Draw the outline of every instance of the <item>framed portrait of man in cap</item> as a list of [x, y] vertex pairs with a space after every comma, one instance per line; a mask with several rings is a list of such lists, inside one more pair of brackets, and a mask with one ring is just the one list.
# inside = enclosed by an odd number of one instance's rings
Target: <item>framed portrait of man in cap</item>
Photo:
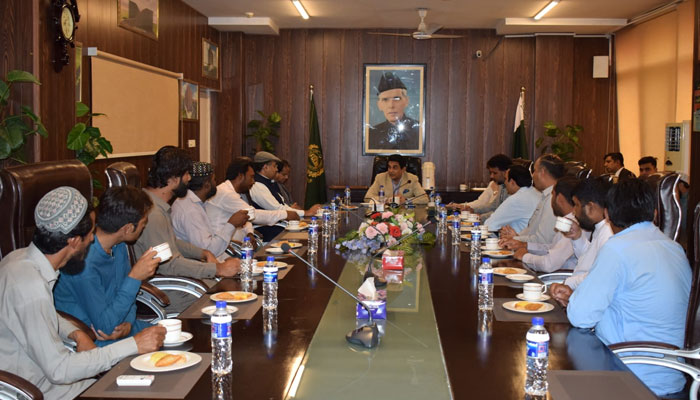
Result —
[[425, 64], [364, 64], [363, 128], [363, 155], [376, 155], [399, 154], [415, 156], [425, 156]]

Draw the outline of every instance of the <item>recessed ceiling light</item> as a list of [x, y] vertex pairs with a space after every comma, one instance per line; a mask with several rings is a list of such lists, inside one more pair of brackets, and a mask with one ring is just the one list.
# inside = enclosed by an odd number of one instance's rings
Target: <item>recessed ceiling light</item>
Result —
[[559, 4], [560, 0], [552, 0], [541, 10], [537, 13], [534, 17], [535, 20], [539, 20], [552, 9], [557, 5]]
[[303, 19], [309, 19], [309, 15], [302, 4], [301, 4], [300, 0], [292, 0], [292, 2], [295, 7]]

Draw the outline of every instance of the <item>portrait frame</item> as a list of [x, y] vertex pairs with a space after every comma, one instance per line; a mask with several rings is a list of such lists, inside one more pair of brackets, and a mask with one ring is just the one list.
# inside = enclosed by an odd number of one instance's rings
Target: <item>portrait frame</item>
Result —
[[[158, 40], [159, 28], [159, 0], [117, 0], [117, 22], [118, 26], [123, 28], [150, 38], [154, 40]], [[135, 4], [136, 9], [129, 9], [129, 3]], [[129, 14], [135, 11], [139, 11], [133, 15]]]
[[[219, 79], [219, 46], [205, 38], [202, 38], [202, 76], [206, 78], [217, 80]], [[210, 55], [214, 55], [211, 58]]]
[[[425, 156], [426, 128], [426, 114], [425, 110], [426, 86], [426, 64], [363, 64], [362, 147], [362, 155], [384, 155], [399, 154], [411, 156]], [[379, 103], [380, 95], [378, 91], [383, 76], [397, 78], [401, 82], [389, 86], [402, 86], [406, 89], [398, 92], [397, 100], [406, 95], [405, 103], [401, 103], [399, 111], [392, 109], [381, 110]], [[390, 124], [389, 118], [400, 118], [395, 122]], [[400, 111], [401, 115], [395, 116]]]
[[[180, 119], [184, 121], [197, 121], [199, 118], [199, 87], [197, 83], [191, 81], [181, 80], [180, 83]], [[188, 90], [190, 95], [188, 97]]]

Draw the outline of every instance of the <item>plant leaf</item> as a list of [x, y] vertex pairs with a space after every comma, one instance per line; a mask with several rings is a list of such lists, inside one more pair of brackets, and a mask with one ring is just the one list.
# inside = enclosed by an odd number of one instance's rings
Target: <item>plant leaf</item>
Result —
[[83, 149], [87, 141], [87, 138], [83, 138], [82, 135], [86, 128], [86, 125], [83, 123], [77, 123], [71, 130], [68, 135], [67, 140], [67, 145], [68, 149], [76, 151]]
[[13, 70], [8, 72], [6, 79], [8, 83], [21, 82], [30, 82], [35, 84], [40, 85], [40, 83], [34, 75], [28, 72], [19, 70]]
[[89, 134], [91, 138], [98, 138], [102, 135], [101, 134], [99, 129], [92, 126], [88, 126], [85, 131]]
[[21, 118], [8, 118], [5, 122], [5, 129], [6, 135], [5, 137], [10, 146], [13, 151], [17, 149], [22, 146], [25, 142], [25, 132], [29, 132], [30, 130], [25, 123]]
[[3, 80], [0, 80], [0, 105], [4, 106], [7, 104], [7, 100], [9, 97], [10, 92], [9, 87]]
[[77, 156], [78, 159], [86, 165], [89, 165], [95, 161], [95, 157], [94, 157], [87, 152], [80, 152]]
[[93, 187], [94, 189], [101, 190], [104, 188], [102, 184], [98, 179], [94, 178], [92, 179]]
[[113, 148], [111, 142], [105, 138], [104, 137], [100, 137], [96, 139], [100, 147], [106, 151], [106, 152], [111, 154], [113, 152]]
[[88, 114], [90, 110], [88, 106], [85, 104], [81, 102], [76, 102], [76, 116], [78, 117], [82, 117]]
[[544, 140], [544, 139], [545, 138], [541, 137], [537, 139], [535, 143], [536, 147], [538, 148], [543, 144]]
[[247, 127], [252, 129], [256, 129], [259, 128], [262, 122], [263, 121], [257, 120], [252, 120], [248, 122]]
[[256, 111], [263, 119], [267, 119], [267, 117], [262, 110], [258, 110]]
[[11, 148], [9, 144], [4, 137], [0, 135], [0, 160], [3, 160], [8, 158], [11, 152]]

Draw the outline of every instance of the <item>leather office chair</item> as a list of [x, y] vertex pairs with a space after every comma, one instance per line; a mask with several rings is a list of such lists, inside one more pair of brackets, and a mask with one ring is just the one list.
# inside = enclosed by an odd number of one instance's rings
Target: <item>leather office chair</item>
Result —
[[23, 400], [43, 400], [43, 394], [37, 387], [30, 382], [16, 375], [6, 371], [0, 370], [0, 398], [5, 399], [5, 398]]
[[532, 173], [534, 168], [534, 162], [531, 160], [529, 160], [521, 158], [515, 158], [513, 159], [512, 160], [512, 164], [522, 166], [528, 170]]
[[[152, 319], [154, 321], [175, 316], [167, 314], [164, 308], [170, 304], [170, 300], [163, 291], [168, 290], [183, 292], [198, 298], [202, 296], [208, 290], [208, 286], [203, 282], [197, 279], [184, 277], [177, 277], [156, 275], [147, 282], [143, 282], [136, 300], [155, 313], [156, 317]], [[126, 162], [116, 162], [109, 165], [105, 170], [107, 178], [108, 188], [130, 185], [141, 189], [140, 171], [133, 164]], [[130, 243], [127, 247], [132, 265], [136, 262], [137, 258], [132, 245]]]
[[[667, 367], [687, 374], [691, 381], [690, 390], [690, 400], [697, 400], [700, 387], [700, 262], [700, 203], [695, 207], [694, 220], [694, 242], [695, 256], [693, 268], [692, 283], [687, 312], [684, 348], [680, 349], [676, 346], [670, 344], [657, 342], [633, 342], [613, 344], [608, 347], [626, 364], [643, 364]], [[654, 355], [625, 355], [631, 352], [641, 352], [650, 353]]]
[[592, 170], [586, 166], [584, 162], [565, 162], [565, 171], [566, 175], [575, 177], [578, 179], [585, 179], [590, 177]]
[[673, 172], [658, 172], [647, 176], [638, 178], [649, 182], [654, 188], [654, 192], [656, 199], [656, 204], [657, 214], [654, 222], [667, 236], [673, 240], [677, 240], [680, 233], [682, 218], [682, 211], [678, 195], [677, 188], [680, 178], [680, 174]]
[[[406, 161], [406, 171], [413, 174], [417, 176], [419, 185], [422, 181], [422, 163], [421, 158], [404, 156], [404, 158]], [[373, 163], [372, 174], [371, 178], [370, 185], [374, 182], [376, 175], [383, 172], [386, 172], [388, 168], [388, 156], [375, 156]]]

